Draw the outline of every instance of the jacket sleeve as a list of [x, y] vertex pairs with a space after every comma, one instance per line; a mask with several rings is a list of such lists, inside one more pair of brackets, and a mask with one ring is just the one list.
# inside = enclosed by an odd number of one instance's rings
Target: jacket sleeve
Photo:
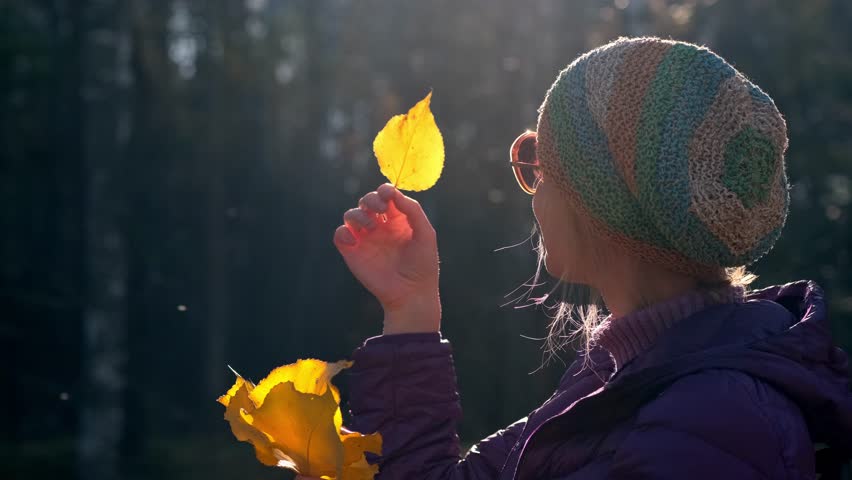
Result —
[[633, 479], [714, 479], [725, 478], [748, 479], [795, 479], [814, 478], [813, 449], [804, 420], [797, 406], [785, 396], [768, 385], [740, 372], [725, 370], [709, 370], [681, 378], [639, 411], [636, 422], [615, 453], [609, 478], [622, 480]]
[[378, 461], [380, 469], [377, 479], [471, 480], [496, 478], [509, 452], [519, 437], [527, 419], [521, 420], [483, 440], [472, 448], [464, 458], [460, 458], [460, 447], [456, 426], [462, 415], [450, 344], [437, 333], [381, 335], [369, 339], [352, 355], [353, 367], [349, 369], [351, 428], [361, 432], [380, 432], [383, 439], [382, 456], [369, 459], [374, 463]]

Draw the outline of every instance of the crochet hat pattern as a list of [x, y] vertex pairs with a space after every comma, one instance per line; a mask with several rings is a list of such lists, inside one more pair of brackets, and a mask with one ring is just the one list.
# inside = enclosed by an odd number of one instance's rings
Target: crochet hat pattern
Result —
[[788, 143], [784, 119], [770, 97], [710, 49], [683, 42], [644, 37], [622, 38], [582, 55], [561, 72], [544, 99], [538, 120], [536, 151], [547, 181], [554, 181], [575, 208], [590, 218], [593, 227], [640, 257], [686, 273], [708, 272], [713, 269], [750, 264], [770, 250], [783, 229], [789, 205], [789, 191], [783, 158]]

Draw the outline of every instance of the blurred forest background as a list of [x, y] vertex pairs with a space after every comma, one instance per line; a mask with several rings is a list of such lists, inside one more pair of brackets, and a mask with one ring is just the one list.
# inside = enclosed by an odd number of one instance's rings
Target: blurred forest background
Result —
[[383, 181], [372, 153], [372, 139], [390, 116], [401, 113], [434, 88], [432, 107], [446, 142], [446, 168], [436, 188], [417, 195], [438, 231], [442, 262], [443, 332], [454, 344], [465, 415], [459, 434], [467, 445], [524, 415], [548, 396], [565, 366], [557, 362], [533, 374], [542, 361], [540, 340], [548, 320], [543, 310], [503, 308], [508, 293], [533, 274], [536, 260], [530, 243], [495, 252], [529, 237], [533, 224], [529, 198], [518, 189], [507, 165], [507, 148], [517, 133], [535, 126], [536, 110], [559, 70], [579, 54], [622, 35], [652, 34], [707, 44], [773, 95], [789, 124], [788, 171], [794, 185], [792, 209], [784, 235], [771, 254], [757, 264], [758, 286], [811, 277], [827, 289], [836, 338], [846, 349], [852, 348], [851, 184], [852, 123], [852, 2], [845, 0], [526, 0], [356, 0], [0, 0], [0, 359], [4, 391], [0, 405], [0, 478], [159, 479], [289, 478], [289, 474], [258, 465], [249, 445], [236, 442], [215, 400], [234, 380], [226, 365], [257, 381], [274, 367], [304, 357], [338, 360], [382, 328], [380, 307], [351, 276], [330, 241], [343, 212]]

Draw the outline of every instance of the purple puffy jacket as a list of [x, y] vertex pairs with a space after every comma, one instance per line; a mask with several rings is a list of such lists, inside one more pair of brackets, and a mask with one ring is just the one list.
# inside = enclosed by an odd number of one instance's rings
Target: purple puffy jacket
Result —
[[[352, 428], [362, 432], [380, 431], [384, 440], [382, 456], [370, 459], [380, 464], [378, 479], [472, 480], [477, 479], [707, 479], [736, 478], [787, 479], [816, 478], [816, 464], [829, 454], [842, 462], [852, 456], [852, 406], [846, 354], [832, 344], [821, 289], [813, 283], [803, 281], [752, 292], [746, 302], [709, 306], [665, 330], [649, 349], [616, 371], [610, 354], [598, 346], [567, 369], [555, 393], [543, 405], [519, 421], [479, 442], [462, 458], [456, 428], [461, 413], [450, 345], [437, 334], [402, 334], [370, 338], [354, 352], [350, 375]], [[830, 447], [815, 454], [815, 443]]]

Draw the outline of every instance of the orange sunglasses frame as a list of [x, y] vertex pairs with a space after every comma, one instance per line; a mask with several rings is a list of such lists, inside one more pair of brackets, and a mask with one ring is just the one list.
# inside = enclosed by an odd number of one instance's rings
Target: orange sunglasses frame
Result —
[[517, 183], [524, 192], [530, 195], [535, 194], [537, 185], [529, 185], [524, 179], [521, 168], [528, 167], [533, 167], [537, 178], [541, 178], [541, 174], [540, 165], [537, 158], [534, 163], [526, 162], [522, 162], [518, 160], [518, 155], [520, 150], [524, 143], [531, 140], [535, 141], [537, 132], [527, 131], [517, 137], [513, 142], [510, 149], [510, 160]]

